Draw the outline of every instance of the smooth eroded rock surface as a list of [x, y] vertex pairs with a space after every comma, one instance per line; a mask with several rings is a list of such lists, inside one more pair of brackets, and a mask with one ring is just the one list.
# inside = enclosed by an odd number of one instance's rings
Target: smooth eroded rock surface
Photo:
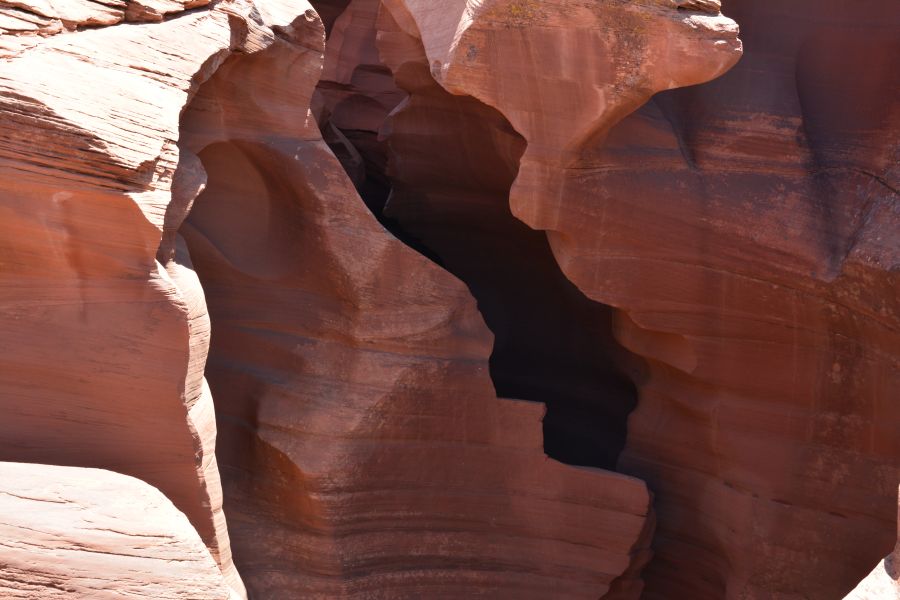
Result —
[[123, 598], [165, 600], [229, 600], [229, 590], [213, 558], [187, 518], [164, 496], [150, 485], [130, 477], [98, 469], [15, 463], [0, 463], [0, 596], [8, 600], [79, 598], [104, 599]]
[[719, 0], [219, 0], [18, 0], [0, 5], [0, 459], [0, 476], [0, 596], [29, 597], [243, 598], [327, 598], [522, 598], [775, 600], [896, 599], [896, 551], [871, 571], [895, 544], [896, 485], [900, 472], [900, 305], [900, 137], [900, 17], [895, 0], [728, 0], [723, 17]]
[[844, 600], [897, 600], [900, 596], [900, 506], [898, 506], [898, 540], [892, 553], [879, 563], [872, 571]]
[[[408, 33], [423, 40], [436, 79], [450, 92], [473, 96], [498, 109], [529, 143], [509, 195], [513, 212], [533, 228], [545, 230], [564, 273], [591, 298], [615, 307], [617, 340], [649, 362], [620, 468], [647, 479], [658, 496], [657, 554], [647, 569], [647, 598], [829, 598], [845, 593], [893, 543], [894, 494], [898, 473], [898, 320], [897, 166], [898, 14], [892, 3], [730, 2], [725, 8], [741, 24], [747, 56], [730, 72], [714, 83], [661, 94], [631, 117], [623, 118], [656, 91], [711, 79], [737, 60], [736, 30], [712, 3], [602, 3], [590, 10], [575, 3], [457, 3], [454, 13], [409, 0], [384, 3]], [[591, 10], [608, 15], [610, 25], [601, 27]]]
[[497, 398], [487, 372], [491, 339], [464, 284], [386, 233], [365, 206], [307, 110], [322, 62], [321, 27], [311, 23], [258, 55], [232, 57], [203, 85], [183, 117], [181, 147], [199, 157], [208, 181], [181, 230], [206, 294], [214, 330], [208, 372], [219, 415], [219, 453], [236, 561], [252, 594], [272, 598], [301, 594], [317, 597], [394, 598], [522, 597], [598, 597], [629, 567], [648, 526], [650, 496], [641, 481], [614, 473], [566, 466], [545, 458], [540, 428], [542, 405]]
[[585, 297], [560, 271], [543, 232], [533, 230], [510, 214], [508, 191], [515, 178], [525, 142], [497, 111], [470, 97], [450, 94], [433, 80], [421, 42], [402, 31], [387, 10], [382, 12], [378, 25], [378, 46], [398, 85], [410, 95], [381, 126], [381, 136], [388, 147], [390, 192], [383, 216], [397, 221], [409, 238], [422, 245], [440, 264], [465, 281], [478, 301], [479, 309], [495, 337], [491, 360], [491, 377], [501, 395], [545, 402], [549, 408], [544, 420], [544, 447], [549, 455], [567, 463], [614, 469], [625, 440], [626, 418], [635, 405], [635, 389], [617, 366], [620, 350], [612, 338], [610, 309]]
[[204, 294], [174, 234], [205, 182], [199, 159], [178, 149], [180, 113], [195, 90], [233, 51], [250, 55], [269, 46], [294, 19], [316, 19], [310, 8], [236, 2], [187, 13], [161, 23], [108, 26], [34, 38], [26, 49], [0, 62], [0, 269], [0, 410], [0, 459], [105, 468], [138, 477], [159, 488], [187, 515], [213, 553], [235, 593], [243, 596], [243, 586], [232, 564], [214, 449], [216, 430], [212, 399], [203, 378], [210, 333]]

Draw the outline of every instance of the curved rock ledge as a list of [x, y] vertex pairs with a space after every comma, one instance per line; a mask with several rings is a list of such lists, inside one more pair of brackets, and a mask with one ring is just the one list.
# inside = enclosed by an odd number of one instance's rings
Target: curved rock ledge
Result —
[[486, 369], [491, 339], [464, 284], [388, 234], [368, 211], [322, 137], [307, 108], [322, 64], [321, 47], [313, 44], [312, 26], [260, 54], [232, 57], [203, 85], [182, 118], [182, 148], [200, 157], [208, 182], [181, 230], [207, 296], [214, 331], [208, 373], [220, 416], [219, 450], [236, 561], [252, 594], [272, 598], [298, 594], [332, 598], [548, 597], [597, 598], [630, 566], [633, 551], [645, 540], [651, 499], [642, 481], [615, 473], [570, 467], [545, 458], [540, 430], [543, 406], [496, 398]]
[[845, 593], [893, 543], [893, 494], [898, 475], [898, 370], [897, 241], [897, 177], [896, 112], [890, 108], [897, 89], [897, 12], [885, 2], [856, 7], [829, 3], [730, 2], [727, 9], [741, 24], [748, 55], [729, 74], [708, 85], [661, 93], [630, 117], [654, 92], [711, 79], [736, 63], [740, 48], [733, 23], [718, 14], [716, 3], [606, 2], [587, 8], [576, 2], [456, 2], [441, 11], [420, 0], [385, 1], [398, 25], [424, 43], [435, 79], [450, 92], [472, 96], [498, 109], [529, 143], [509, 198], [514, 213], [533, 228], [546, 230], [560, 267], [587, 296], [617, 308], [617, 339], [649, 362], [620, 468], [646, 479], [658, 497], [656, 555], [648, 568], [646, 598], [826, 598]]
[[[35, 597], [126, 595], [166, 598], [532, 598], [746, 600], [896, 597], [896, 550], [851, 592], [893, 545], [900, 448], [900, 305], [899, 13], [891, 0], [729, 0], [724, 17], [718, 0], [316, 0], [322, 19], [305, 0], [17, 0], [0, 8], [0, 462], [0, 484], [0, 596]], [[508, 398], [534, 384], [555, 397], [545, 421], [542, 405]], [[527, 297], [513, 304], [497, 299], [522, 282]], [[561, 464], [544, 453], [577, 463], [617, 467], [622, 473]]]
[[281, 30], [296, 19], [317, 19], [309, 6], [287, 10], [273, 1], [263, 5], [227, 1], [210, 9], [184, 13], [160, 23], [110, 26], [34, 38], [33, 45], [0, 62], [0, 191], [4, 196], [0, 209], [0, 306], [4, 317], [0, 323], [0, 409], [0, 459], [105, 468], [138, 477], [160, 489], [188, 516], [220, 565], [235, 594], [244, 596], [243, 586], [232, 563], [214, 448], [216, 431], [213, 403], [202, 377], [210, 335], [203, 293], [183, 253], [177, 258], [174, 233], [204, 182], [197, 158], [178, 154], [179, 115], [195, 90], [233, 51], [251, 55], [273, 44]]
[[172, 505], [158, 490], [139, 480], [105, 470], [16, 463], [0, 463], [0, 594], [6, 599], [37, 600], [67, 598], [125, 598], [163, 600], [228, 600], [233, 598], [215, 562], [187, 518]]

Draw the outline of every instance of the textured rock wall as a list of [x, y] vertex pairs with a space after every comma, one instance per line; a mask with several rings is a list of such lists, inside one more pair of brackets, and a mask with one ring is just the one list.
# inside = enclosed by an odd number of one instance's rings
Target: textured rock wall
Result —
[[[587, 290], [628, 311], [620, 339], [644, 355], [667, 336], [679, 349], [660, 359], [633, 420], [622, 469], [646, 478], [658, 495], [660, 529], [649, 597], [667, 598], [676, 584], [686, 594], [830, 598], [843, 593], [893, 545], [894, 491], [898, 478], [898, 320], [897, 290], [898, 159], [896, 106], [900, 17], [891, 3], [795, 3], [788, 12], [783, 3], [732, 1], [728, 10], [741, 24], [746, 56], [729, 74], [707, 86], [665, 94], [616, 128], [584, 165], [600, 166], [571, 190], [603, 188], [604, 216], [572, 215], [565, 230], [572, 241], [553, 244], [572, 278]], [[613, 231], [638, 219], [655, 248], [616, 235], [594, 243], [595, 233], [574, 224], [609, 223]], [[721, 577], [698, 590], [697, 564], [714, 564]]]
[[192, 13], [162, 23], [109, 26], [22, 37], [17, 51], [0, 62], [0, 250], [0, 365], [0, 459], [105, 468], [141, 478], [160, 489], [186, 513], [218, 561], [236, 595], [244, 592], [231, 561], [215, 456], [215, 423], [211, 399], [202, 381], [208, 331], [202, 292], [189, 270], [165, 257], [157, 261], [166, 224], [184, 214], [183, 183], [174, 175], [178, 164], [178, 116], [196, 81], [204, 79], [239, 38], [243, 17], [219, 9]]
[[846, 596], [844, 600], [894, 600], [900, 597], [900, 504], [898, 504], [898, 539], [893, 552], [880, 562], [864, 580]]
[[[134, 475], [158, 487], [183, 510], [219, 562], [234, 594], [242, 595], [222, 517], [211, 394], [202, 376], [211, 331], [204, 301], [211, 301], [216, 336], [210, 368], [224, 433], [219, 442], [239, 560], [252, 590], [270, 596], [307, 592], [334, 596], [515, 594], [537, 598], [561, 591], [573, 597], [595, 597], [626, 570], [633, 575], [632, 552], [647, 539], [649, 496], [642, 482], [619, 474], [563, 466], [544, 457], [539, 430], [542, 406], [495, 398], [487, 370], [490, 339], [463, 284], [387, 235], [366, 209], [320, 137], [307, 106], [322, 65], [323, 28], [314, 13], [269, 2], [257, 5], [227, 3], [172, 19], [125, 8], [157, 23], [119, 28], [120, 14], [98, 29], [80, 30], [77, 24], [20, 36], [4, 64], [4, 213], [4, 389], [3, 458], [102, 467]], [[340, 61], [328, 68], [341, 78]]]
[[383, 212], [392, 184], [386, 175], [388, 158], [386, 139], [379, 134], [389, 115], [406, 98], [406, 93], [395, 85], [391, 70], [381, 61], [376, 43], [376, 24], [381, 4], [379, 0], [354, 0], [338, 18], [328, 40], [323, 71], [312, 100], [312, 108], [324, 138], [350, 177], [363, 200], [376, 216], [394, 235], [423, 252], [424, 248], [418, 246]]
[[[589, 297], [617, 307], [617, 337], [627, 348], [651, 361], [620, 467], [646, 478], [658, 493], [659, 527], [646, 597], [832, 597], [847, 590], [893, 542], [893, 488], [897, 478], [897, 390], [896, 263], [896, 137], [884, 133], [896, 130], [896, 12], [889, 3], [868, 3], [867, 8], [732, 2], [731, 11], [749, 31], [747, 59], [717, 83], [659, 96], [636, 115], [614, 125], [656, 90], [706, 80], [736, 60], [732, 28], [712, 3], [682, 13], [660, 3], [603, 6], [614, 27], [593, 26], [588, 9], [549, 4], [500, 3], [440, 12], [413, 0], [385, 3], [408, 32], [423, 39], [435, 78], [450, 92], [472, 95], [499, 109], [529, 142], [509, 198], [515, 214], [533, 227], [545, 230], [562, 269]], [[660, 59], [686, 52], [679, 66]], [[622, 69], [633, 56], [640, 69]], [[585, 44], [599, 48], [596, 54], [582, 52]]]
[[0, 594], [8, 600], [25, 600], [71, 598], [127, 598], [155, 600], [226, 600], [233, 598], [215, 562], [190, 522], [157, 490], [142, 481], [112, 472], [94, 469], [0, 462]]
[[[138, 477], [161, 489], [189, 518], [216, 558], [235, 596], [243, 596], [243, 586], [232, 564], [214, 448], [216, 432], [213, 404], [203, 376], [210, 329], [202, 290], [175, 233], [206, 178], [195, 155], [179, 152], [179, 115], [194, 91], [233, 51], [250, 56], [273, 44], [295, 19], [317, 20], [311, 8], [235, 3], [181, 15], [156, 24], [115, 25], [123, 20], [162, 20], [132, 15], [135, 3], [102, 24], [87, 16], [73, 22], [61, 15], [65, 27], [2, 36], [8, 53], [0, 68], [0, 187], [3, 193], [0, 223], [0, 308], [0, 398], [0, 457], [8, 460], [106, 468]], [[89, 12], [97, 7], [86, 2], [76, 7]]]
[[503, 597], [544, 598], [552, 594], [595, 599], [628, 567], [647, 524], [649, 496], [643, 482], [613, 473], [565, 466], [544, 457], [540, 432], [542, 405], [495, 398], [487, 366], [491, 338], [463, 284], [389, 235], [365, 207], [306, 110], [321, 66], [321, 30], [310, 28], [291, 43], [280, 43], [254, 57], [232, 57], [203, 85], [182, 119], [182, 151], [199, 156], [208, 180], [181, 231], [207, 295], [214, 332], [208, 370], [219, 416], [219, 450], [236, 561], [251, 592], [265, 598], [301, 593], [321, 597]]
[[[253, 598], [497, 598], [832, 599], [848, 593], [895, 542], [900, 372], [898, 324], [900, 15], [891, 1], [731, 0], [725, 9], [742, 25], [745, 50], [717, 0], [446, 0], [325, 0], [306, 2], [133, 0], [103, 4], [72, 0], [0, 5], [0, 460], [33, 464], [0, 464], [0, 593], [14, 597], [121, 595], [205, 598]], [[849, 597], [896, 597], [895, 555], [889, 555]], [[173, 504], [124, 476], [78, 466], [129, 474], [159, 489]], [[543, 453], [574, 463], [617, 467], [624, 473], [560, 464]]]
[[383, 214], [399, 223], [405, 233], [425, 247], [442, 265], [468, 284], [495, 338], [491, 359], [491, 378], [501, 395], [547, 403], [548, 412], [544, 419], [545, 449], [550, 456], [568, 463], [614, 469], [625, 440], [626, 416], [635, 406], [635, 389], [615, 366], [621, 352], [612, 339], [610, 309], [585, 297], [560, 271], [543, 232], [532, 230], [511, 215], [507, 197], [526, 143], [499, 113], [470, 97], [451, 95], [433, 80], [421, 42], [400, 29], [387, 11], [383, 11], [379, 23], [378, 43], [385, 61], [409, 97], [380, 128], [388, 147], [391, 194]]

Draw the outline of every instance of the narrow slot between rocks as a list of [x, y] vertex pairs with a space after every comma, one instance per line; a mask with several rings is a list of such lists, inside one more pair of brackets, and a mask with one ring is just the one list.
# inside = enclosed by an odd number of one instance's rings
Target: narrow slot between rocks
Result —
[[[400, 108], [382, 124], [367, 128], [339, 128], [345, 107], [366, 103], [366, 91], [323, 80], [318, 89], [329, 109], [319, 113], [320, 129], [375, 217], [399, 239], [451, 272], [470, 288], [486, 323], [496, 337], [489, 370], [499, 396], [545, 403], [548, 409], [543, 423], [546, 454], [562, 462], [614, 470], [626, 440], [628, 415], [637, 405], [637, 390], [626, 373], [631, 357], [613, 340], [611, 308], [588, 299], [560, 270], [543, 232], [530, 229], [511, 214], [507, 197], [526, 143], [497, 111], [471, 98], [450, 95], [433, 81], [425, 65], [403, 69], [399, 84], [414, 91]], [[390, 71], [381, 66], [379, 89], [384, 91]], [[371, 65], [360, 65], [370, 74], [376, 71]]]

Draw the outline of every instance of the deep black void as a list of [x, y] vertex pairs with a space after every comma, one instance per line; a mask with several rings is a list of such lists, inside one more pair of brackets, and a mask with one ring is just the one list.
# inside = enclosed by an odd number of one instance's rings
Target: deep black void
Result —
[[475, 220], [468, 226], [451, 224], [432, 246], [450, 271], [468, 285], [488, 326], [496, 337], [490, 361], [491, 376], [499, 396], [542, 402], [548, 407], [543, 423], [545, 452], [551, 457], [569, 464], [586, 465], [613, 470], [626, 441], [628, 415], [636, 407], [637, 389], [617, 365], [617, 353], [625, 354], [612, 339], [612, 309], [587, 298], [561, 273], [543, 233], [531, 229], [512, 216], [503, 197], [503, 213], [497, 210], [480, 222]]
[[382, 226], [390, 232], [393, 236], [440, 266], [445, 267], [442, 258], [420, 239], [402, 226], [400, 222], [386, 213], [385, 209], [392, 190], [392, 183], [387, 175], [388, 157], [388, 143], [378, 140], [378, 134], [374, 131], [339, 129], [331, 122], [319, 123], [324, 140], [340, 162], [366, 206], [373, 214]]
[[416, 93], [407, 106], [392, 118], [389, 142], [378, 142], [374, 132], [336, 130], [332, 124], [322, 124], [325, 138], [342, 163], [374, 216], [394, 235], [448, 270], [468, 285], [487, 324], [496, 337], [489, 370], [499, 396], [541, 402], [547, 405], [544, 427], [545, 450], [549, 456], [566, 463], [614, 469], [626, 440], [628, 414], [636, 407], [637, 390], [619, 366], [627, 354], [615, 341], [611, 331], [612, 309], [587, 298], [562, 274], [543, 232], [532, 230], [510, 213], [507, 194], [516, 174], [525, 142], [497, 112], [473, 99], [451, 96], [436, 86], [428, 93]]
[[325, 27], [326, 33], [330, 34], [336, 20], [346, 9], [351, 0], [311, 0], [310, 3], [317, 12]]

